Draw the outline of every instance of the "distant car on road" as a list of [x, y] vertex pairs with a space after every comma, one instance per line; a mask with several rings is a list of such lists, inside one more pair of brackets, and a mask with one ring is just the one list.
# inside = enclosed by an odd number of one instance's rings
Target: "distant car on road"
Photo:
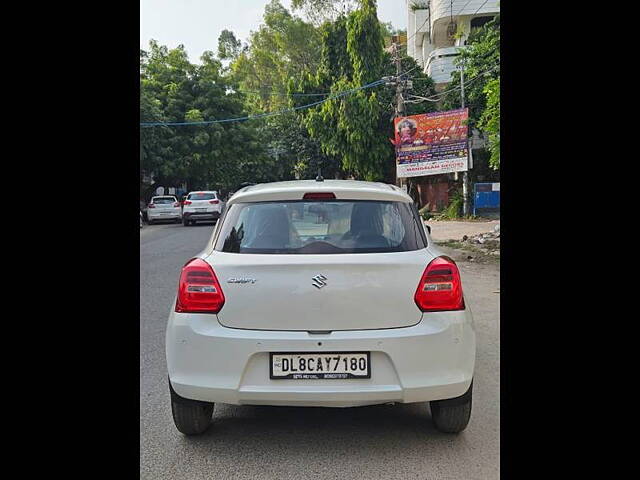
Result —
[[166, 355], [173, 420], [178, 430], [187, 436], [204, 432], [210, 425], [215, 404], [333, 407], [349, 407], [390, 403], [428, 402], [436, 429], [453, 434], [466, 429], [471, 413], [476, 344], [473, 316], [464, 298], [460, 272], [455, 262], [435, 247], [410, 197], [396, 186], [369, 182], [329, 180], [325, 181], [296, 181], [248, 186], [229, 199], [225, 214], [202, 252], [182, 266], [175, 300], [166, 328]]
[[214, 221], [219, 219], [222, 211], [222, 203], [216, 191], [198, 191], [189, 193], [183, 203], [182, 216], [183, 226], [193, 225], [198, 221]]
[[148, 206], [147, 213], [148, 223], [152, 224], [158, 221], [168, 221], [179, 222], [182, 217], [180, 205], [175, 196], [153, 196]]

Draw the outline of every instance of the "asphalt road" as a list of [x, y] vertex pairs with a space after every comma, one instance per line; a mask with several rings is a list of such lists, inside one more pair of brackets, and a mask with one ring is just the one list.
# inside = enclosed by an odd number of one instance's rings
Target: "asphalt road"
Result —
[[477, 336], [477, 355], [472, 416], [468, 428], [457, 436], [440, 433], [432, 426], [428, 404], [386, 405], [343, 409], [234, 406], [217, 403], [212, 427], [201, 437], [185, 437], [174, 428], [170, 410], [164, 342], [167, 317], [173, 302], [180, 268], [190, 258], [201, 251], [211, 235], [213, 227], [213, 223], [187, 227], [177, 224], [145, 226], [140, 233], [140, 477], [144, 479], [327, 479], [498, 479], [500, 458], [499, 309], [499, 269], [497, 265], [460, 262], [466, 299], [474, 314]]

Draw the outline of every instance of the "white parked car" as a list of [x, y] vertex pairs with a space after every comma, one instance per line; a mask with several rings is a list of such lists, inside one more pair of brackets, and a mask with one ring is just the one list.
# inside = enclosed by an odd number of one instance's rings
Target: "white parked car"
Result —
[[167, 322], [166, 353], [173, 419], [178, 430], [187, 435], [203, 433], [211, 423], [214, 404], [344, 407], [390, 403], [430, 402], [431, 415], [436, 427], [443, 432], [461, 432], [470, 419], [476, 343], [472, 315], [464, 297], [459, 270], [454, 261], [436, 249], [410, 197], [394, 185], [353, 181], [331, 180], [283, 182], [250, 186], [235, 192], [204, 250], [184, 265], [180, 274], [177, 295]]
[[194, 224], [198, 221], [214, 221], [219, 219], [222, 211], [222, 204], [218, 196], [216, 191], [199, 191], [197, 192], [190, 192], [183, 203], [183, 225], [186, 226]]
[[148, 205], [147, 212], [148, 223], [151, 224], [157, 221], [163, 221], [170, 220], [178, 223], [181, 220], [182, 216], [180, 205], [175, 196], [154, 196]]

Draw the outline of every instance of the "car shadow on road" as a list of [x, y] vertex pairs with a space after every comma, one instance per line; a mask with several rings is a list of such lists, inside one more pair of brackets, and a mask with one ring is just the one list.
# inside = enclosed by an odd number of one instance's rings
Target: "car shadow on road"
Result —
[[208, 451], [217, 455], [221, 452], [232, 451], [240, 444], [247, 449], [264, 450], [266, 445], [277, 450], [284, 449], [290, 454], [307, 455], [311, 447], [316, 455], [336, 456], [336, 452], [344, 448], [357, 448], [362, 452], [377, 450], [385, 445], [405, 445], [413, 439], [420, 442], [451, 443], [462, 437], [438, 432], [432, 424], [430, 411], [427, 403], [410, 404], [381, 405], [347, 408], [248, 406], [216, 405], [212, 426], [201, 436], [183, 437], [184, 441], [204, 454]]

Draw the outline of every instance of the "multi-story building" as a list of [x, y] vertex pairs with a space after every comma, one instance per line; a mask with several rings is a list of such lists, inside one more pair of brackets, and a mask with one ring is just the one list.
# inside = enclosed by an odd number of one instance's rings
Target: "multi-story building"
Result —
[[458, 55], [458, 49], [464, 47], [472, 28], [478, 28], [492, 19], [500, 12], [499, 0], [405, 0], [408, 13], [407, 36], [407, 54], [412, 57], [423, 67], [423, 71], [431, 77], [436, 84], [436, 89], [441, 90], [451, 79], [451, 72], [456, 69], [453, 63], [454, 58]]

